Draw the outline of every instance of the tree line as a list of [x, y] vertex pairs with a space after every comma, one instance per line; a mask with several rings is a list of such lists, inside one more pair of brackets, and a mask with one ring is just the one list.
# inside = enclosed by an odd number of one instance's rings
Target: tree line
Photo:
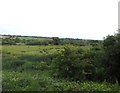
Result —
[[[4, 36], [6, 37], [2, 38], [2, 44], [5, 45], [15, 45], [19, 44], [32, 45], [67, 45], [65, 44], [71, 45], [86, 46], [90, 46], [90, 45], [94, 46], [98, 44], [102, 44], [102, 39], [101, 41], [99, 40], [87, 40], [79, 39], [65, 38], [54, 37], [48, 38], [49, 37], [44, 37], [44, 39], [41, 37], [37, 38], [39, 37], [28, 37], [22, 38], [22, 36], [8, 35], [9, 36]], [[31, 39], [26, 39], [29, 38]]]

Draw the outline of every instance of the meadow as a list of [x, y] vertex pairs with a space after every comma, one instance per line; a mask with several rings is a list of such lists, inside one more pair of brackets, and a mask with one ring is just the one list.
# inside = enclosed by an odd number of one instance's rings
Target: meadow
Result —
[[[101, 81], [87, 80], [87, 79], [82, 81], [78, 79], [76, 80], [75, 80], [68, 78], [64, 78], [64, 76], [58, 75], [58, 76], [53, 72], [57, 70], [53, 68], [58, 66], [59, 65], [53, 62], [56, 61], [60, 58], [58, 56], [64, 51], [66, 46], [69, 46], [70, 50], [71, 48], [73, 52], [80, 48], [81, 49], [83, 49], [84, 52], [86, 52], [85, 54], [93, 47], [91, 46], [63, 45], [46, 45], [48, 46], [43, 45], [39, 46], [37, 45], [33, 46], [27, 45], [3, 45], [2, 48], [2, 65], [3, 71], [2, 69], [3, 83], [3, 91], [70, 91], [81, 91], [84, 93], [89, 93], [102, 91], [117, 92], [119, 93], [120, 91], [120, 87], [117, 81], [115, 84], [110, 83], [105, 80]], [[65, 64], [67, 63], [60, 65], [63, 66], [63, 69]], [[69, 54], [67, 54], [69, 57], [70, 52], [68, 50]], [[71, 58], [73, 60], [72, 61], [77, 59]], [[81, 51], [81, 50], [80, 51], [79, 49], [79, 54]], [[82, 58], [81, 55], [80, 56], [80, 58]], [[64, 58], [64, 60], [68, 60], [66, 59]], [[65, 71], [67, 70], [63, 70], [64, 72]], [[70, 53], [73, 54], [73, 53], [74, 52]], [[77, 53], [76, 51], [75, 54]], [[74, 61], [77, 62], [79, 61]], [[75, 77], [77, 76], [76, 74]]]

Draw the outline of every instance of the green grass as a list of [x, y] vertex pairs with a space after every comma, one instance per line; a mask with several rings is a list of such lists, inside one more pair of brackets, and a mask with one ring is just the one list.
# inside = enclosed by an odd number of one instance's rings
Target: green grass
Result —
[[[9, 45], [4, 45], [3, 47], [2, 45], [2, 50], [3, 54], [6, 53], [10, 54], [8, 53], [13, 54], [21, 54], [19, 55], [24, 54], [30, 54], [28, 55], [38, 54], [38, 56], [41, 52], [42, 53], [46, 52], [50, 54], [54, 54], [55, 52], [59, 52], [56, 50], [61, 50], [62, 49], [63, 51], [64, 46], [61, 45], [57, 46], [53, 45], [43, 46], [44, 45], [40, 46], [30, 46], [20, 45], [22, 46], [18, 45], [14, 45], [8, 46]], [[80, 47], [80, 46], [74, 46], [70, 45], [68, 46], [74, 49], [76, 49]], [[82, 45], [81, 48], [85, 49], [84, 50], [88, 49], [87, 50], [91, 48], [89, 46], [85, 46], [83, 47]]]
[[[120, 87], [117, 83], [115, 84], [110, 84], [106, 82], [97, 82], [87, 81], [83, 82], [75, 81], [77, 82], [67, 80], [67, 79], [54, 78], [51, 73], [50, 62], [51, 64], [50, 58], [55, 56], [54, 55], [54, 54], [62, 50], [63, 50], [64, 46], [51, 46], [53, 45], [45, 46], [27, 46], [23, 45], [19, 46], [15, 45], [14, 46], [10, 45], [12, 46], [3, 46], [2, 48], [3, 60], [2, 65], [3, 63], [3, 91], [84, 91], [84, 93], [90, 93], [93, 91], [114, 91], [119, 93], [120, 91]], [[70, 46], [70, 45], [68, 46], [74, 49], [78, 48], [81, 46]], [[85, 50], [89, 50], [91, 47], [80, 47], [82, 48]]]
[[30, 91], [28, 90], [33, 91], [87, 91], [87, 93], [94, 91], [111, 91], [120, 92], [120, 88], [117, 84], [113, 85], [106, 82], [99, 83], [95, 82], [92, 82], [88, 81], [80, 83], [81, 82], [72, 82], [71, 80], [71, 82], [67, 80], [60, 79], [56, 79], [52, 77], [50, 77], [48, 73], [44, 72], [35, 73], [35, 72], [28, 73], [26, 72], [20, 73], [13, 71], [4, 71], [3, 78], [3, 90], [16, 91]]
[[44, 53], [45, 52], [52, 53], [56, 52], [57, 48], [60, 49], [64, 48], [62, 47], [64, 46], [59, 46], [59, 48], [56, 46], [23, 46], [25, 45], [21, 46], [17, 46], [13, 45], [14, 46], [4, 46], [2, 47], [3, 51], [2, 49], [3, 53], [17, 54], [21, 54], [19, 55], [24, 54], [29, 54], [30, 55]]

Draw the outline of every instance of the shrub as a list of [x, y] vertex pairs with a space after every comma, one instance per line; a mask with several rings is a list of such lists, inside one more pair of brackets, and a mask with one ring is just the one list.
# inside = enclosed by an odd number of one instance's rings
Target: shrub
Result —
[[82, 49], [74, 50], [70, 49], [69, 47], [65, 47], [64, 49], [65, 50], [57, 54], [59, 55], [53, 60], [53, 68], [55, 73], [54, 74], [54, 75], [59, 77], [68, 78], [74, 80], [79, 80], [81, 81], [85, 79], [90, 79], [92, 75], [93, 74], [95, 69], [94, 70], [94, 66], [91, 62], [90, 64], [90, 61], [86, 59], [85, 61], [84, 57], [85, 58], [84, 56], [85, 54], [83, 50]]

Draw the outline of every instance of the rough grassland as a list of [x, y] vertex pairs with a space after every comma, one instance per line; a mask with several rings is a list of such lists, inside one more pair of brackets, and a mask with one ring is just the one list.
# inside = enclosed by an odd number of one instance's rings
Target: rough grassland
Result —
[[[94, 91], [98, 92], [99, 91], [119, 92], [118, 93], [120, 92], [120, 88], [118, 84], [110, 84], [105, 81], [101, 83], [89, 81], [83, 82], [78, 82], [80, 81], [75, 82], [63, 79], [54, 78], [51, 74], [51, 70], [52, 70], [50, 67], [51, 60], [50, 59], [54, 54], [62, 50], [63, 50], [64, 46], [24, 46], [20, 46], [14, 45], [16, 46], [3, 46], [2, 48], [3, 60], [2, 65], [3, 63], [3, 91], [83, 91], [83, 93], [90, 93]], [[70, 47], [75, 49], [80, 47], [76, 46], [70, 46]], [[81, 47], [86, 50], [90, 48], [91, 47]]]

